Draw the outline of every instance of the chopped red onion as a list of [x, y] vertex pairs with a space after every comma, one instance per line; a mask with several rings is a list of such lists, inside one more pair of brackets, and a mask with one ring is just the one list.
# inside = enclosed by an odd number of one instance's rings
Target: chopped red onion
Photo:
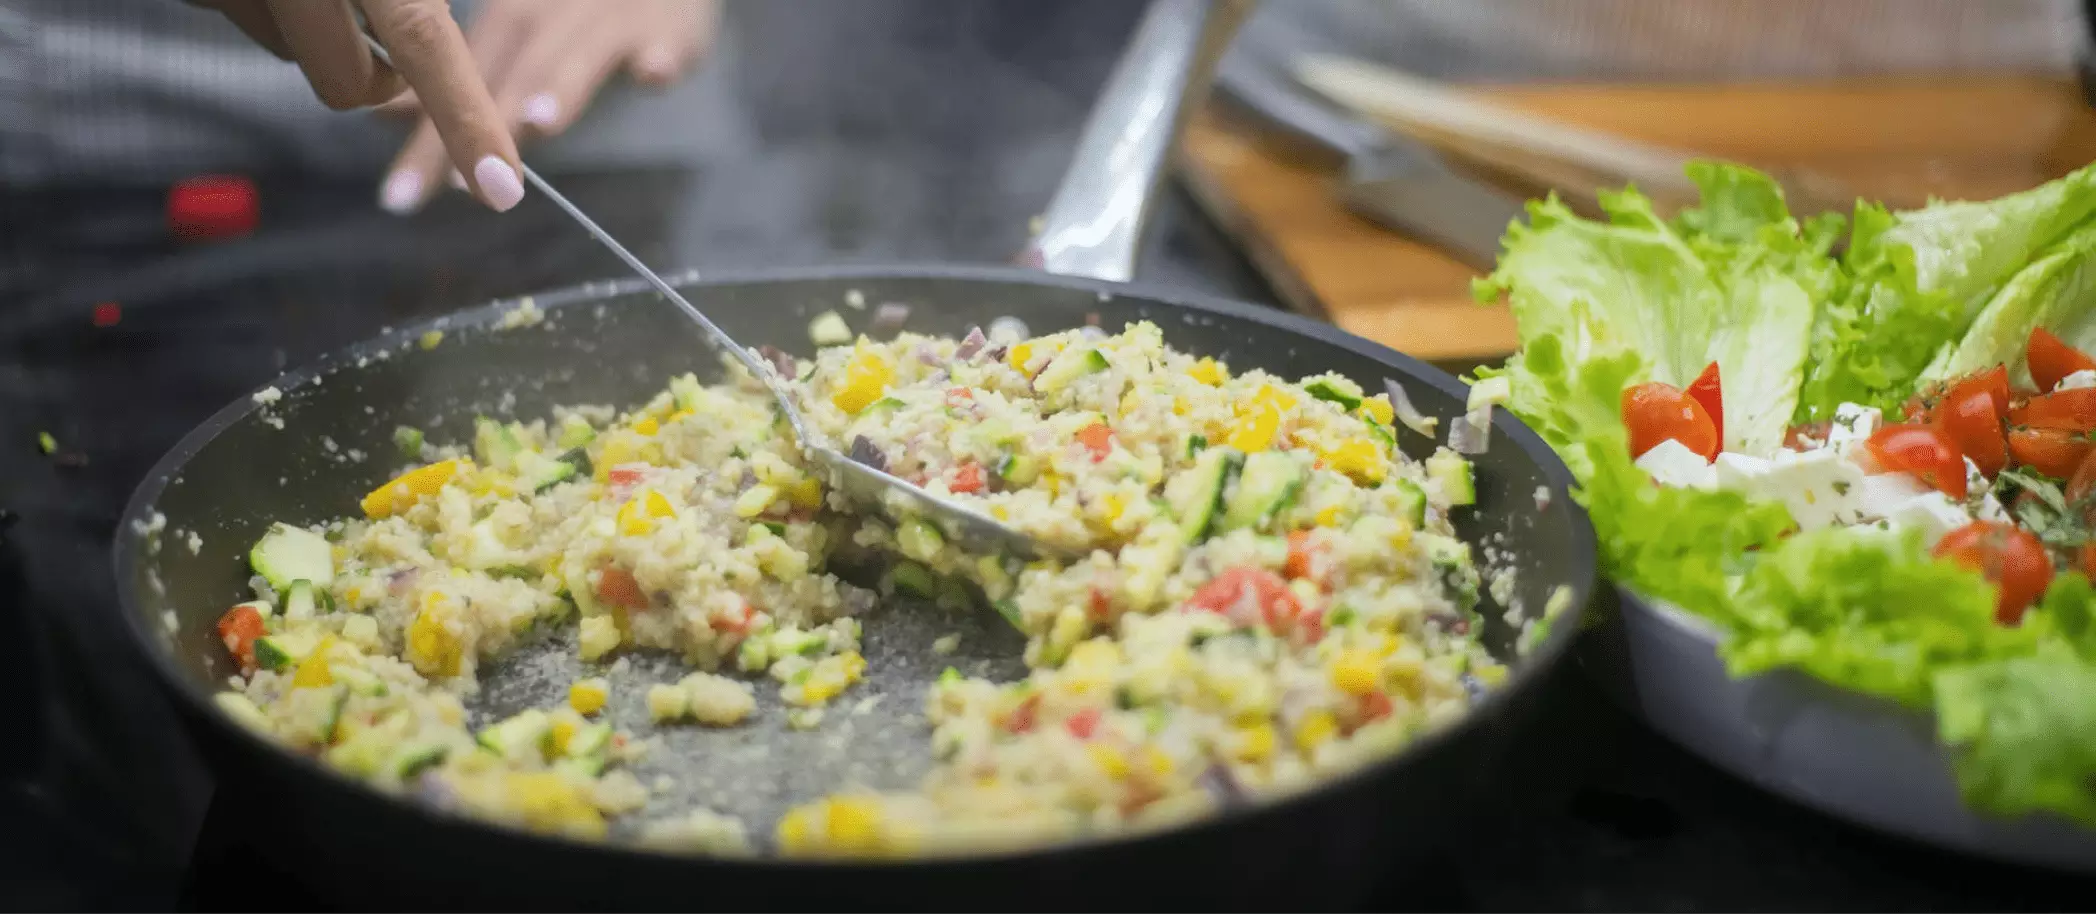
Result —
[[971, 326], [968, 332], [958, 345], [954, 354], [956, 359], [969, 360], [982, 351], [987, 342], [987, 338], [980, 326]]
[[1406, 427], [1423, 436], [1431, 437], [1435, 435], [1438, 420], [1424, 415], [1414, 406], [1404, 388], [1396, 382], [1386, 378], [1384, 382], [1385, 389], [1393, 408], [1394, 417]]
[[901, 330], [908, 318], [911, 311], [909, 305], [893, 302], [887, 302], [877, 306], [867, 328], [868, 335], [889, 335]]
[[854, 437], [849, 454], [852, 460], [882, 472], [886, 472], [888, 468], [886, 456], [864, 434]]
[[1461, 454], [1479, 454], [1488, 451], [1490, 406], [1479, 411], [1467, 413], [1452, 423], [1448, 444], [1450, 449]]

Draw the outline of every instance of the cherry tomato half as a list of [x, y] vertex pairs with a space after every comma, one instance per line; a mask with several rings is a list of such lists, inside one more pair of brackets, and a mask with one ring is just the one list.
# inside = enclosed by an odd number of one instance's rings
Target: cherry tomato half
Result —
[[241, 604], [233, 607], [218, 620], [217, 629], [230, 655], [238, 661], [244, 670], [252, 669], [255, 665], [254, 644], [265, 633], [265, 622], [259, 611], [253, 605]]
[[1949, 533], [1935, 546], [1934, 555], [1980, 572], [1997, 587], [1996, 621], [2003, 625], [2018, 625], [2024, 613], [2043, 593], [2053, 577], [2053, 567], [2049, 556], [2036, 536], [2011, 524], [1978, 521]]
[[2005, 370], [1999, 368], [1961, 380], [1936, 407], [1935, 420], [1962, 454], [1970, 459], [1990, 479], [2006, 467], [2008, 456], [2003, 420], [2008, 408], [2008, 388]]
[[2053, 428], [2081, 432], [2096, 430], [2096, 388], [2079, 388], [2059, 391], [2033, 397], [2020, 407], [2011, 411], [2010, 420], [2014, 424], [2042, 428]]
[[1721, 448], [1724, 437], [1724, 414], [1719, 363], [1711, 362], [1688, 387], [1685, 392], [1701, 406], [1710, 417]]
[[1962, 453], [1946, 432], [1936, 426], [1910, 423], [1885, 426], [1874, 433], [1866, 443], [1867, 452], [1882, 471], [1909, 473], [1925, 484], [1957, 499], [1963, 499], [1967, 493], [1966, 470]]
[[1714, 460], [1721, 448], [1721, 442], [1714, 422], [1702, 405], [1681, 390], [1660, 382], [1649, 382], [1626, 389], [1622, 396], [1622, 413], [1629, 432], [1631, 454], [1635, 459], [1668, 439], [1673, 439], [1708, 460]]
[[2016, 463], [2055, 478], [2069, 478], [2076, 472], [2091, 452], [2091, 443], [2086, 436], [2062, 429], [2016, 428], [2009, 433], [2008, 444], [2010, 454]]
[[2072, 475], [2065, 489], [2065, 497], [2071, 503], [2081, 502], [2096, 490], [2096, 449], [2092, 449], [2090, 455], [2084, 458]]
[[2031, 374], [2040, 391], [2050, 392], [2068, 375], [2080, 370], [2096, 370], [2096, 360], [2069, 345], [2055, 335], [2042, 328], [2034, 328], [2027, 342], [2026, 361]]

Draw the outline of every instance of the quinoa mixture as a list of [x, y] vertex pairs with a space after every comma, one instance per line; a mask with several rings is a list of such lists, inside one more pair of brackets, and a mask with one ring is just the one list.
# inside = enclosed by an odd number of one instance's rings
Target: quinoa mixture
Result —
[[[640, 817], [640, 842], [708, 851], [889, 857], [976, 851], [1170, 824], [1240, 801], [1284, 792], [1388, 754], [1463, 711], [1506, 673], [1477, 642], [1477, 571], [1447, 517], [1474, 500], [1469, 464], [1446, 448], [1422, 463], [1398, 454], [1392, 403], [1335, 374], [1291, 381], [1170, 350], [1151, 323], [1020, 338], [852, 337], [816, 326], [817, 358], [764, 353], [798, 393], [812, 426], [858, 459], [980, 509], [1079, 559], [1022, 560], [962, 553], [928, 522], [860, 516], [804, 463], [762, 385], [733, 366], [720, 386], [685, 376], [635, 410], [568, 409], [529, 423], [478, 420], [472, 441], [437, 448], [406, 428], [398, 441], [413, 462], [362, 500], [356, 516], [315, 528], [275, 524], [253, 549], [255, 600], [230, 608], [218, 628], [242, 669], [217, 699], [232, 717], [379, 789], [436, 798], [453, 809], [544, 832], [601, 839], [618, 816]], [[923, 696], [935, 764], [914, 790], [811, 796], [776, 822], [742, 822], [704, 808], [664, 809], [626, 768], [649, 742], [603, 720], [612, 682], [601, 674], [574, 681], [563, 704], [478, 723], [466, 710], [482, 665], [558, 626], [574, 626], [582, 661], [603, 668], [636, 651], [680, 656], [691, 674], [646, 690], [651, 727], [738, 727], [753, 713], [756, 689], [777, 689], [795, 727], [822, 728], [822, 712], [865, 674], [859, 616], [896, 595], [968, 613], [985, 601], [1027, 636], [1025, 679], [998, 683], [949, 670]], [[827, 568], [848, 549], [894, 557], [877, 593], [840, 581]]]

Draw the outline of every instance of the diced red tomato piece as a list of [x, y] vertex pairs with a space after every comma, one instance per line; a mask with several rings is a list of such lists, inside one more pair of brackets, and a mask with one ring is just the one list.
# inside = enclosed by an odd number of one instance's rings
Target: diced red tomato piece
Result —
[[1935, 422], [1964, 456], [1969, 458], [1990, 479], [2007, 465], [2008, 455], [2003, 418], [2008, 410], [2008, 390], [2005, 372], [1998, 368], [1960, 381], [1936, 407]]
[[1113, 434], [1111, 428], [1101, 421], [1087, 426], [1078, 431], [1077, 438], [1091, 453], [1094, 462], [1103, 461], [1113, 448]]
[[607, 472], [607, 481], [614, 486], [631, 486], [641, 481], [647, 468], [647, 464], [623, 464], [610, 468]]
[[1291, 624], [1301, 611], [1300, 605], [1281, 577], [1263, 568], [1252, 566], [1237, 566], [1226, 570], [1196, 591], [1185, 604], [1187, 608], [1215, 612], [1242, 626], [1264, 623], [1271, 625], [1283, 621]]
[[255, 666], [254, 645], [256, 640], [264, 634], [265, 624], [260, 612], [253, 606], [242, 604], [234, 607], [220, 617], [217, 623], [217, 629], [231, 656], [238, 660], [244, 670], [250, 670]]
[[1887, 472], [1903, 472], [1912, 475], [1925, 484], [1957, 499], [1963, 499], [1967, 493], [1967, 476], [1962, 454], [1944, 431], [1931, 425], [1911, 424], [1893, 424], [1880, 429], [1866, 442], [1866, 452], [1880, 470]]
[[1288, 547], [1287, 558], [1284, 567], [1284, 574], [1290, 579], [1308, 579], [1312, 577], [1314, 565], [1313, 545], [1310, 541], [1312, 533], [1306, 529], [1289, 532], [1287, 539]]
[[2010, 420], [2013, 424], [2038, 428], [2053, 428], [2081, 432], [2096, 430], [2096, 388], [2077, 388], [2057, 391], [2031, 398], [2019, 408], [2011, 412]]
[[1978, 521], [1951, 532], [1936, 545], [1934, 555], [1980, 572], [1997, 587], [1996, 621], [2003, 625], [2018, 625], [2025, 611], [2044, 593], [2053, 576], [2053, 566], [2043, 544], [2031, 533], [2011, 524]]
[[1026, 733], [1032, 730], [1036, 722], [1036, 715], [1039, 702], [1039, 693], [1034, 693], [1025, 697], [1004, 720], [1003, 725], [1008, 732], [1017, 733]]
[[1079, 739], [1090, 739], [1094, 734], [1102, 716], [1101, 710], [1093, 706], [1080, 710], [1066, 719], [1064, 723], [1066, 730]]
[[965, 461], [956, 468], [950, 490], [956, 493], [973, 493], [982, 491], [986, 484], [985, 472], [981, 465], [972, 461]]
[[747, 633], [756, 613], [755, 608], [746, 601], [738, 600], [738, 606], [731, 610], [720, 610], [715, 612], [711, 627], [719, 632], [739, 635]]
[[2043, 328], [2034, 328], [2027, 342], [2026, 362], [2033, 379], [2040, 391], [2050, 392], [2068, 375], [2081, 370], [2096, 370], [2096, 360], [2073, 347]]
[[1721, 448], [1724, 437], [1724, 417], [1721, 380], [1719, 365], [1713, 360], [1686, 389], [1686, 394], [1702, 406], [1711, 420]]
[[1622, 396], [1621, 408], [1630, 438], [1630, 447], [1633, 459], [1672, 438], [1707, 460], [1714, 460], [1722, 446], [1714, 423], [1701, 404], [1677, 388], [1658, 382], [1651, 382], [1626, 389]]
[[2076, 472], [2091, 453], [2091, 443], [2086, 436], [2069, 430], [2036, 428], [2017, 428], [2011, 430], [2008, 440], [2010, 454], [2016, 463], [2055, 478], [2069, 478]]
[[1102, 588], [1094, 586], [1089, 592], [1088, 613], [1091, 619], [1102, 624], [1111, 621], [1113, 617], [1111, 597], [1107, 591]]
[[614, 565], [605, 567], [601, 572], [595, 592], [598, 599], [606, 603], [631, 609], [645, 609], [649, 602], [639, 583], [631, 572]]
[[1393, 712], [1393, 705], [1388, 695], [1380, 691], [1372, 691], [1361, 697], [1361, 711], [1363, 723], [1375, 721], [1387, 716]]
[[1322, 640], [1326, 633], [1324, 622], [1324, 611], [1320, 609], [1313, 609], [1305, 612], [1297, 619], [1296, 630], [1304, 643], [1314, 644]]

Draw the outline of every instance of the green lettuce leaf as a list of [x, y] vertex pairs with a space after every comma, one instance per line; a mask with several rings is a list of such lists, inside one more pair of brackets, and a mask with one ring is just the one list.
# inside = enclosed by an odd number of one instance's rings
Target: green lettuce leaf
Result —
[[2024, 357], [2032, 329], [2044, 326], [2079, 348], [2096, 347], [2096, 223], [2080, 227], [2011, 277], [1987, 302], [1960, 340], [1944, 350], [1922, 374], [1923, 380], [1942, 380], [1957, 377], [1998, 364], [2007, 364], [2016, 383], [2031, 383]]
[[[1795, 408], [1817, 302], [1841, 283], [1838, 266], [1825, 255], [1838, 233], [1838, 217], [1802, 227], [1786, 211], [1778, 186], [1763, 174], [1739, 166], [1699, 161], [1688, 172], [1703, 190], [1702, 204], [1668, 222], [1658, 217], [1648, 199], [1632, 190], [1600, 195], [1606, 221], [1583, 220], [1555, 198], [1531, 204], [1528, 224], [1511, 228], [1497, 269], [1476, 286], [1481, 299], [1506, 297], [1525, 342], [1545, 335], [1556, 337], [1574, 362], [1635, 352], [1643, 365], [1634, 381], [1654, 380], [1684, 388], [1713, 360], [1719, 364], [1726, 407], [1726, 449], [1761, 454], [1778, 447]], [[1513, 367], [1519, 397], [1520, 367]]]
[[1844, 265], [1848, 278], [1824, 303], [1812, 333], [1810, 371], [1798, 401], [1797, 422], [1826, 418], [1843, 401], [1894, 409], [1912, 392], [1920, 378], [1966, 330], [2005, 284], [2042, 253], [2061, 241], [2096, 210], [2096, 165], [2032, 190], [1985, 202], [1938, 202], [1917, 210], [1892, 213], [1880, 205], [1858, 201]]
[[2096, 826], [2096, 725], [2096, 666], [2057, 645], [2032, 656], [1941, 670], [1935, 677], [1935, 708], [1939, 739], [1956, 750], [1954, 769], [1964, 796], [1978, 807], [2006, 816], [2049, 811]]

